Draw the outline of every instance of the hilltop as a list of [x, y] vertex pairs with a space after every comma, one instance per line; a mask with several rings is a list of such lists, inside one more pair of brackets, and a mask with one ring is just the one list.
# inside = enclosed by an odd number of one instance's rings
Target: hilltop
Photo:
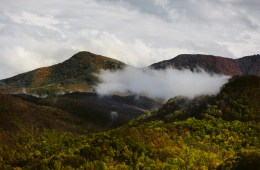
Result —
[[247, 74], [260, 76], [260, 55], [256, 55], [248, 56], [242, 58], [236, 59], [227, 58], [223, 57], [210, 55], [196, 54], [181, 54], [172, 59], [159, 62], [151, 65], [150, 68], [157, 69], [175, 68], [180, 69], [189, 69], [193, 71], [195, 71], [199, 69], [203, 69], [208, 72], [213, 73], [228, 75], [245, 75]]
[[95, 75], [102, 69], [106, 69], [113, 70], [120, 69], [124, 68], [126, 64], [117, 60], [88, 52], [83, 51], [76, 54], [67, 60], [59, 64], [48, 67], [44, 67], [6, 79], [0, 81], [0, 88], [4, 89], [4, 92], [11, 93], [29, 93], [38, 96], [43, 97], [47, 95], [68, 93], [69, 92], [89, 92], [93, 91], [93, 87], [99, 81]]

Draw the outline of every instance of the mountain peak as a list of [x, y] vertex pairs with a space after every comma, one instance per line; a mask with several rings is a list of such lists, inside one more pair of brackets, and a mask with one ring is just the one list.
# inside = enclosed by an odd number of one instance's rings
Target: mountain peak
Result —
[[82, 51], [75, 54], [70, 58], [62, 63], [60, 63], [70, 67], [74, 66], [77, 67], [84, 67], [87, 69], [91, 69], [95, 71], [97, 71], [101, 69], [117, 69], [118, 67], [122, 68], [122, 66], [126, 64], [122, 63], [124, 62], [100, 55], [95, 54], [87, 51]]
[[104, 56], [95, 54], [88, 51], [81, 51], [79, 52], [78, 52], [71, 57], [70, 56], [69, 60], [72, 59], [82, 59], [86, 58], [84, 59], [89, 58], [98, 58], [109, 59], [117, 61], [117, 60]]
[[95, 54], [88, 51], [81, 51], [73, 55], [70, 59], [73, 59], [86, 58], [98, 56], [98, 55]]
[[126, 64], [117, 60], [103, 56], [94, 54], [86, 51], [82, 51], [77, 53], [67, 60], [59, 64], [48, 67], [41, 68], [25, 73], [0, 81], [0, 83], [4, 84], [7, 92], [10, 91], [17, 93], [24, 93], [25, 90], [30, 93], [34, 93], [38, 94], [43, 92], [43, 95], [48, 94], [56, 93], [61, 91], [64, 92], [71, 92], [78, 91], [82, 92], [93, 91], [93, 86], [99, 81], [95, 74], [99, 72], [101, 69], [110, 70], [122, 69]]

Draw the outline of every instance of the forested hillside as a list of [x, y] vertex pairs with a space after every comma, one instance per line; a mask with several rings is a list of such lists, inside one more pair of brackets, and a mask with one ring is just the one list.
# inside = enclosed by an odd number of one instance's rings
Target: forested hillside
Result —
[[61, 63], [48, 67], [39, 68], [35, 70], [25, 73], [20, 74], [13, 77], [2, 80], [0, 80], [0, 91], [7, 93], [21, 93], [25, 94], [27, 93], [39, 97], [45, 97], [49, 95], [58, 95], [70, 92], [89, 92], [93, 91], [93, 86], [97, 84], [99, 81], [96, 75], [100, 70], [104, 69], [111, 70], [115, 70], [125, 68], [126, 64], [117, 60], [107, 57], [99, 55], [84, 51], [77, 53], [67, 60]]
[[[242, 76], [231, 79], [229, 83], [224, 86], [221, 91], [216, 97], [210, 96], [198, 97], [192, 100], [184, 98], [177, 98], [169, 100], [162, 108], [155, 112], [149, 112], [121, 127], [109, 131], [91, 134], [77, 133], [50, 128], [18, 129], [14, 132], [10, 132], [10, 130], [1, 128], [0, 133], [1, 137], [0, 146], [0, 169], [11, 169], [15, 168], [30, 169], [259, 169], [260, 165], [260, 134], [259, 111], [259, 77], [253, 76]], [[1, 113], [5, 112], [5, 106], [1, 103]]]

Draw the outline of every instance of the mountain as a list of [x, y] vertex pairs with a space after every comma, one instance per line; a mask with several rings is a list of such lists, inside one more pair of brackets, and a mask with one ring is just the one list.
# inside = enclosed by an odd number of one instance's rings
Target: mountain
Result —
[[[215, 96], [199, 96], [193, 99], [182, 97], [175, 97], [162, 105], [161, 101], [141, 96], [116, 94], [110, 96], [100, 97], [92, 89], [99, 81], [95, 75], [102, 69], [108, 69], [113, 70], [122, 69], [127, 65], [122, 62], [86, 52], [80, 52], [64, 62], [50, 67], [42, 68], [7, 79], [1, 81], [1, 86], [4, 93], [0, 93], [0, 169], [218, 169], [259, 169], [260, 155], [259, 145], [260, 141], [260, 107], [260, 77], [253, 75], [234, 76], [221, 89], [219, 94]], [[220, 57], [195, 55], [182, 56], [172, 60], [177, 62], [165, 61], [151, 67], [157, 69], [164, 69], [168, 67], [183, 68], [188, 68], [196, 71], [198, 66], [212, 72], [232, 75], [249, 74], [258, 74], [259, 68], [259, 56], [250, 56], [235, 60]], [[33, 97], [46, 95], [46, 98]], [[21, 93], [11, 95], [5, 93]]]
[[[16, 98], [12, 101], [20, 103], [26, 102], [33, 106], [33, 108], [41, 110], [42, 107], [46, 107], [59, 110], [68, 114], [71, 116], [83, 121], [93, 131], [102, 131], [120, 126], [152, 109], [155, 109], [161, 106], [162, 102], [147, 97], [130, 95], [126, 96], [122, 95], [114, 95], [105, 97], [101, 97], [94, 93], [93, 88], [99, 81], [95, 74], [98, 74], [100, 70], [105, 69], [113, 70], [122, 69], [127, 65], [123, 63], [107, 57], [93, 54], [89, 52], [79, 52], [71, 57], [71, 58], [59, 64], [48, 67], [41, 68], [0, 81], [1, 87], [4, 94], [13, 94]], [[45, 112], [41, 114], [45, 117], [50, 117], [45, 115]], [[54, 118], [50, 118], [50, 122], [54, 121]], [[33, 113], [29, 109], [28, 113]], [[9, 99], [8, 95], [4, 97]], [[20, 119], [19, 117], [15, 117], [15, 119]], [[19, 97], [22, 100], [18, 100]]]
[[10, 93], [28, 93], [43, 97], [47, 95], [55, 94], [59, 94], [78, 91], [79, 92], [83, 91], [85, 92], [89, 91], [93, 91], [93, 86], [99, 81], [95, 75], [97, 73], [102, 69], [107, 69], [111, 70], [122, 69], [126, 64], [117, 60], [83, 51], [78, 53], [74, 55], [69, 59], [59, 64], [48, 67], [44, 67], [6, 79], [0, 81], [0, 88], [4, 89], [5, 92]]
[[[94, 87], [99, 81], [96, 75], [100, 70], [105, 69], [113, 70], [122, 69], [126, 66], [126, 64], [117, 60], [103, 56], [94, 54], [89, 52], [83, 51], [74, 55], [69, 59], [59, 64], [48, 67], [41, 68], [9, 78], [0, 81], [0, 91], [7, 93], [17, 93], [30, 94], [39, 97], [54, 96], [71, 92], [94, 92]], [[247, 56], [242, 58], [236, 59], [226, 58], [217, 56], [197, 54], [182, 54], [172, 59], [159, 62], [151, 65], [150, 68], [157, 69], [175, 68], [180, 69], [186, 68], [194, 71], [199, 70], [199, 68], [203, 69], [208, 72], [229, 75], [239, 75], [250, 74], [260, 76], [260, 55]]]
[[236, 59], [226, 58], [218, 56], [209, 55], [197, 54], [181, 54], [174, 58], [169, 60], [167, 60], [152, 64], [149, 68], [158, 69], [175, 68], [179, 69], [183, 69], [198, 70], [199, 68], [203, 69], [208, 72], [213, 73], [229, 75], [239, 75], [250, 74], [260, 76], [260, 55], [256, 55], [248, 56], [242, 58]]

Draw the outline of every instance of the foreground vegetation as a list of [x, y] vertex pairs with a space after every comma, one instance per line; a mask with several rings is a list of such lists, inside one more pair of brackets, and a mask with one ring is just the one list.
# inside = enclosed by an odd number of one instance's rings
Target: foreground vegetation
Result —
[[[215, 169], [224, 162], [227, 166], [237, 166], [237, 164], [248, 164], [247, 159], [259, 164], [260, 158], [259, 145], [260, 123], [250, 122], [243, 123], [239, 121], [235, 121], [229, 122], [209, 116], [202, 120], [191, 118], [181, 122], [164, 123], [163, 121], [154, 121], [136, 126], [129, 125], [118, 129], [89, 136], [49, 130], [35, 131], [34, 134], [24, 132], [17, 134], [5, 134], [1, 133], [1, 139], [5, 139], [1, 145], [0, 153], [1, 169], [12, 169], [12, 167], [19, 167], [27, 169], [66, 169], [70, 168], [89, 169], [178, 169]], [[247, 157], [252, 155], [252, 159]], [[4, 135], [11, 135], [7, 137]]]
[[0, 129], [0, 169], [110, 169], [259, 169], [260, 165], [260, 135], [259, 110], [259, 97], [255, 94], [259, 94], [259, 77], [241, 77], [232, 79], [222, 90], [218, 96], [214, 97], [202, 97], [191, 100], [184, 98], [177, 98], [169, 100], [158, 112], [143, 115], [138, 118], [119, 128], [104, 132], [91, 134], [79, 133], [73, 133], [68, 130], [63, 130], [40, 128], [31, 129], [20, 125], [19, 128], [12, 131], [5, 129]]

